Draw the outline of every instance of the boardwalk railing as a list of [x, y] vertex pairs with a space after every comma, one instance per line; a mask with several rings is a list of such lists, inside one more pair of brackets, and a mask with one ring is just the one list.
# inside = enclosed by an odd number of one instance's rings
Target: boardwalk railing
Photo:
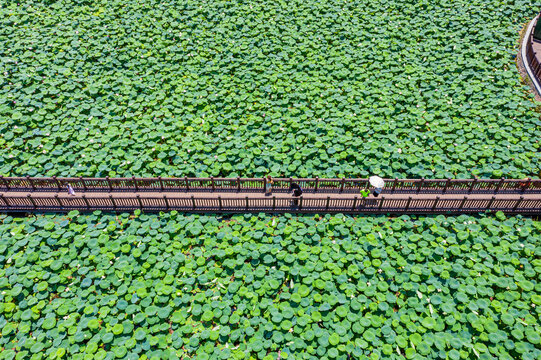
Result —
[[[264, 191], [267, 179], [261, 178], [161, 178], [75, 178], [53, 177], [0, 177], [0, 192], [20, 192], [47, 191], [54, 192], [65, 191], [68, 184], [77, 192], [221, 192], [251, 192]], [[541, 179], [505, 179], [385, 179], [385, 187], [382, 194], [461, 194], [482, 193], [489, 194], [512, 193], [541, 193]], [[286, 193], [291, 183], [298, 183], [305, 193], [357, 193], [368, 186], [368, 179], [330, 179], [308, 178], [274, 178], [273, 192], [280, 193]]]
[[277, 196], [259, 196], [255, 197], [241, 196], [173, 196], [169, 195], [155, 196], [143, 196], [136, 194], [127, 196], [120, 194], [92, 194], [73, 197], [62, 194], [19, 195], [0, 196], [0, 211], [15, 212], [46, 211], [59, 211], [64, 212], [72, 210], [87, 211], [101, 210], [110, 211], [132, 211], [138, 209], [146, 211], [164, 211], [173, 210], [195, 212], [297, 212], [303, 213], [324, 212], [359, 213], [407, 213], [428, 214], [475, 213], [487, 211], [501, 211], [511, 214], [541, 214], [541, 197], [529, 195], [473, 196], [411, 196], [393, 195], [376, 198], [364, 198], [346, 195], [332, 195], [315, 197], [308, 195], [299, 197], [297, 205], [292, 205], [291, 197]]
[[534, 39], [533, 38], [533, 28], [538, 20], [538, 18], [533, 20], [531, 25], [525, 35], [524, 41], [526, 45], [526, 49], [525, 53], [526, 55], [526, 59], [523, 59], [528, 65], [531, 71], [539, 84], [541, 81], [541, 64], [538, 60], [535, 52], [533, 46]]

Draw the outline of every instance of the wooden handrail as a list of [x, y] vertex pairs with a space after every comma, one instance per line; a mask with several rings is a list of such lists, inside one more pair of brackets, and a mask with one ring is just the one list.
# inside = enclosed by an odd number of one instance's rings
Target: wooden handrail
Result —
[[239, 213], [252, 212], [347, 213], [356, 213], [431, 214], [495, 212], [500, 211], [510, 214], [541, 214], [541, 195], [531, 194], [470, 195], [461, 197], [457, 195], [419, 195], [413, 194], [363, 198], [359, 201], [358, 196], [334, 194], [305, 194], [298, 198], [297, 206], [291, 203], [292, 197], [285, 194], [278, 196], [263, 196], [258, 193], [238, 194], [210, 193], [206, 194], [162, 193], [158, 189], [153, 193], [142, 194], [138, 193], [110, 193], [105, 189], [100, 193], [88, 193], [73, 196], [55, 193], [37, 193], [21, 194], [12, 192], [0, 194], [0, 211], [17, 212], [44, 212], [53, 211], [64, 212], [75, 210], [85, 212], [98, 210], [111, 211], [131, 211], [139, 209], [145, 211], [166, 211], [173, 210], [189, 212], [235, 212]]
[[[168, 178], [162, 177], [140, 178], [88, 178], [48, 177], [2, 177], [0, 183], [0, 192], [5, 191], [35, 192], [60, 190], [59, 184], [69, 185], [77, 192], [98, 192], [106, 189], [110, 192], [121, 191], [149, 192], [159, 189], [163, 192], [188, 191], [232, 191], [243, 192], [264, 191], [264, 178]], [[541, 193], [541, 179], [389, 179], [384, 179], [386, 185], [382, 192], [388, 194], [413, 193], [421, 194], [434, 193], [446, 194], [461, 193], [467, 194], [486, 193], [511, 193], [519, 191], [526, 193]], [[290, 183], [295, 182], [300, 184], [304, 192], [311, 193], [357, 193], [369, 185], [368, 179], [358, 178], [347, 179], [293, 178], [274, 178], [273, 191], [284, 192], [288, 190]]]

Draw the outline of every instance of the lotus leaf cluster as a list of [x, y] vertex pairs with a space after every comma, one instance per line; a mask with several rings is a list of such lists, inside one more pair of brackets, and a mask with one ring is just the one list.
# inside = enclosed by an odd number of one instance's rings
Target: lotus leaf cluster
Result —
[[10, 359], [266, 359], [540, 359], [541, 321], [541, 223], [520, 217], [507, 218], [499, 212], [496, 216], [357, 218], [342, 215], [306, 216], [236, 215], [228, 218], [170, 213], [151, 215], [136, 213], [132, 214], [46, 215], [22, 218], [0, 216], [0, 359]]
[[537, 176], [541, 166], [541, 123], [531, 95], [525, 89], [515, 65], [520, 30], [538, 11], [529, 1], [471, 0], [439, 1], [420, 0], [330, 1], [204, 1], [32, 0], [0, 4], [0, 175], [95, 176], [262, 176], [269, 173], [275, 176], [364, 177], [375, 173], [384, 177], [419, 178], [523, 177]]

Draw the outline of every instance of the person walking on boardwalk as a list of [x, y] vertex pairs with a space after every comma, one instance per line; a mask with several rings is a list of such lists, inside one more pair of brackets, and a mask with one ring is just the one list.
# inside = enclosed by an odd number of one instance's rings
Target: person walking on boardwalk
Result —
[[379, 195], [382, 191], [385, 184], [384, 180], [381, 177], [377, 176], [372, 176], [369, 178], [369, 182], [374, 188], [374, 189], [373, 193], [374, 197], [378, 197]]
[[265, 190], [265, 195], [271, 195], [272, 191], [272, 188], [274, 181], [271, 176], [272, 175], [267, 175], [266, 179]]
[[74, 190], [70, 184], [68, 184], [67, 187], [68, 194], [72, 196], [75, 196], [76, 194]]
[[298, 206], [298, 199], [302, 194], [303, 193], [302, 189], [299, 184], [295, 183], [290, 184], [289, 193], [293, 193], [292, 194], [294, 198], [293, 201], [293, 205]]

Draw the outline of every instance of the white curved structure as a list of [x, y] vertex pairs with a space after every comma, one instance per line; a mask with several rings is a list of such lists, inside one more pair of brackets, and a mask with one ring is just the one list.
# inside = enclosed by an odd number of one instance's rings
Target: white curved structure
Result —
[[525, 68], [538, 94], [541, 95], [541, 86], [538, 80], [536, 75], [531, 67], [530, 60], [528, 56], [528, 47], [531, 46], [531, 37], [534, 25], [539, 15], [533, 19], [529, 24], [522, 42], [521, 50], [522, 60]]

